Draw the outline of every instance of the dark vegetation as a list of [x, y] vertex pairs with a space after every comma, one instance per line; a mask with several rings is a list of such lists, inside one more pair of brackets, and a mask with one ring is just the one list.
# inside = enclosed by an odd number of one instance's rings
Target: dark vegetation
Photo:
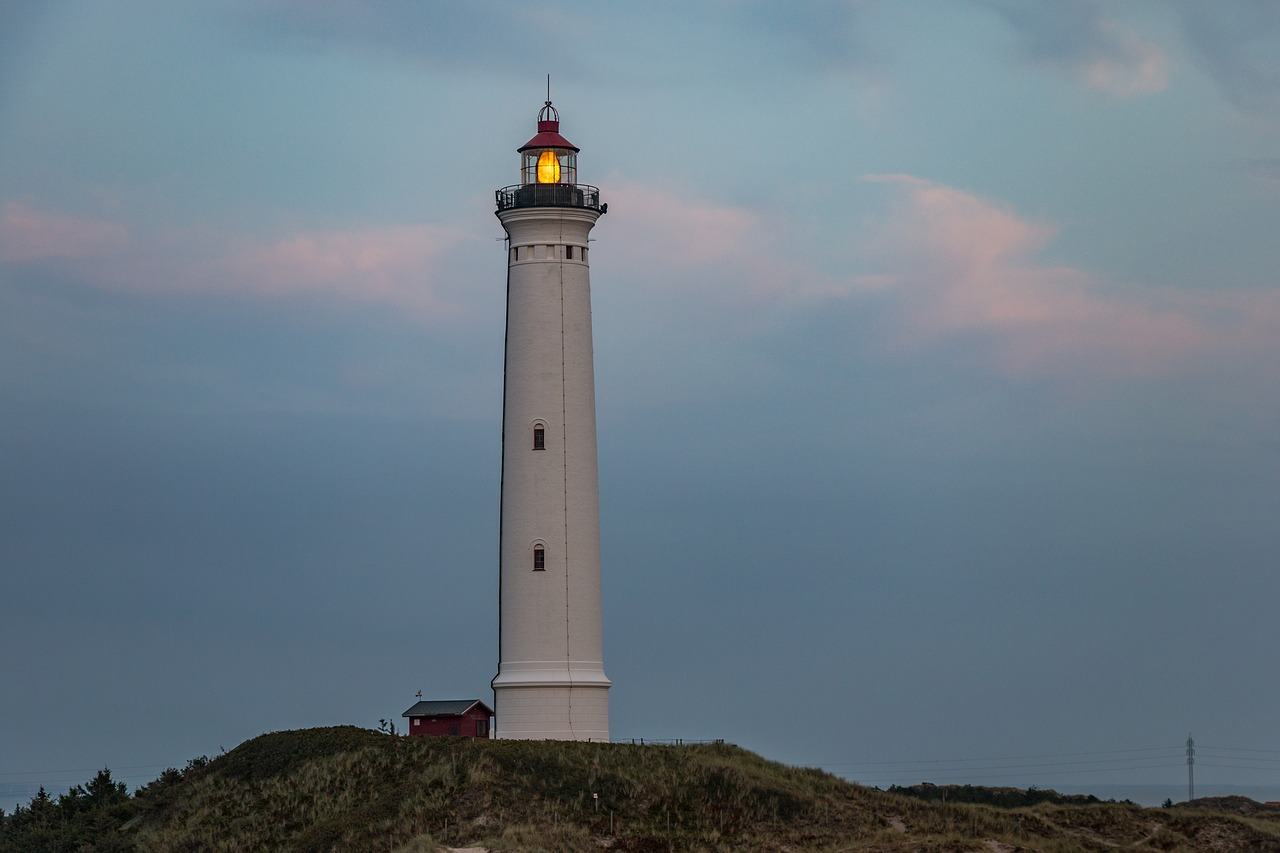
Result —
[[[922, 783], [914, 786], [890, 786], [888, 792], [935, 802], [985, 804], [1005, 808], [1027, 807], [1045, 803], [1064, 805], [1089, 805], [1104, 802], [1092, 795], [1066, 795], [1051, 789], [1041, 789], [1034, 787], [1025, 790], [1011, 787], [987, 787], [967, 785], [949, 785], [941, 786], [930, 783]], [[1129, 805], [1135, 805], [1129, 801], [1124, 801]]]
[[128, 851], [136, 849], [121, 827], [133, 811], [134, 805], [125, 785], [112, 779], [109, 769], [102, 769], [84, 786], [77, 785], [56, 799], [50, 798], [42, 786], [26, 808], [18, 808], [12, 816], [0, 816], [0, 851], [77, 851], [82, 850], [105, 851]]
[[1280, 810], [1248, 801], [1153, 809], [1044, 792], [950, 786], [916, 786], [885, 792], [852, 784], [820, 771], [782, 766], [730, 745], [644, 745], [407, 738], [351, 726], [264, 734], [213, 760], [195, 759], [182, 770], [170, 769], [132, 796], [104, 770], [86, 785], [53, 800], [43, 793], [0, 822], [0, 851], [323, 851], [382, 850], [422, 853], [446, 846], [508, 851], [984, 851], [1221, 850], [1280, 851]]

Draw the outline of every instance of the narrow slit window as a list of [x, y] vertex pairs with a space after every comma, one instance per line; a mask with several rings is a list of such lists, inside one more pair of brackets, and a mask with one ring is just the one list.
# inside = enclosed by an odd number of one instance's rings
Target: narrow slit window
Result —
[[533, 431], [533, 450], [541, 450], [545, 449], [545, 429], [541, 426], [536, 426]]
[[566, 259], [573, 259], [574, 255], [574, 246], [568, 245], [565, 249], [565, 253]]
[[540, 546], [534, 548], [534, 571], [545, 571], [545, 549]]

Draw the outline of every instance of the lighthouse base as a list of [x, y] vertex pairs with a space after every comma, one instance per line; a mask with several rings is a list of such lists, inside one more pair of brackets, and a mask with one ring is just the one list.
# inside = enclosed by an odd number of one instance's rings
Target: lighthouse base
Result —
[[526, 672], [514, 677], [499, 675], [493, 682], [495, 702], [495, 736], [504, 739], [566, 740], [608, 742], [608, 691], [610, 683], [601, 670], [588, 674], [576, 669], [571, 674], [563, 670], [558, 673], [539, 672], [537, 678], [527, 678], [532, 674]]

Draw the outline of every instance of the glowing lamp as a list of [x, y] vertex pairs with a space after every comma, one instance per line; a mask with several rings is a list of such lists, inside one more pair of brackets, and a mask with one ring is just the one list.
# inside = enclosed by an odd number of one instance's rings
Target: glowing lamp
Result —
[[536, 167], [536, 183], [559, 183], [561, 176], [560, 163], [555, 151], [545, 148], [538, 156]]

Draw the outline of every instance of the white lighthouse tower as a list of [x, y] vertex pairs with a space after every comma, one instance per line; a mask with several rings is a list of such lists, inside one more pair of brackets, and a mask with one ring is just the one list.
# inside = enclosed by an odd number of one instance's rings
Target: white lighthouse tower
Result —
[[559, 134], [559, 115], [548, 99], [538, 115], [538, 133], [518, 150], [521, 157], [521, 182], [497, 191], [497, 214], [507, 234], [507, 291], [500, 540], [500, 623], [499, 670], [493, 681], [497, 737], [608, 741], [608, 680], [602, 663], [599, 511], [588, 234], [604, 210], [597, 188], [577, 183], [576, 147]]

